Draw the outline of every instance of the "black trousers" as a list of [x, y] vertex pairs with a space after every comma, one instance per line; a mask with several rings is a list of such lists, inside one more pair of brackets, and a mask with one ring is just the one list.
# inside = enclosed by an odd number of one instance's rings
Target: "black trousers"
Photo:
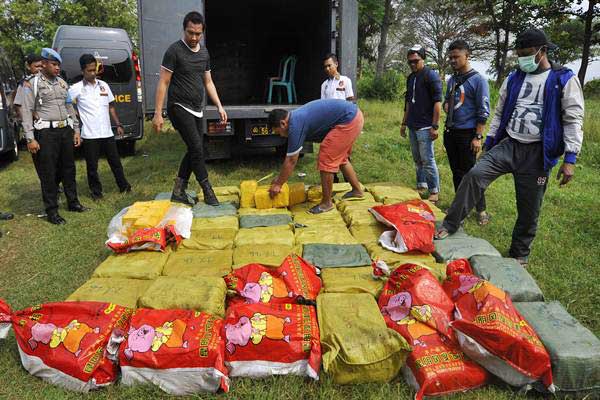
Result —
[[479, 161], [463, 178], [458, 189], [454, 200], [443, 223], [445, 228], [451, 233], [456, 231], [459, 227], [461, 222], [480, 199], [481, 194], [495, 179], [510, 172], [514, 178], [516, 192], [517, 218], [513, 231], [511, 247], [509, 252], [512, 257], [523, 257], [529, 255], [531, 245], [536, 235], [538, 219], [550, 172], [543, 169], [543, 151], [541, 142], [526, 144], [521, 143], [511, 138], [504, 140], [482, 156]]
[[101, 155], [104, 154], [110, 167], [120, 191], [125, 190], [129, 185], [124, 173], [114, 136], [111, 137], [95, 139], [83, 139], [83, 148], [86, 161], [87, 175], [88, 185], [92, 194], [98, 195], [102, 194], [103, 188], [98, 173], [98, 161]]
[[174, 105], [168, 108], [168, 116], [175, 129], [177, 130], [187, 147], [187, 151], [180, 164], [178, 173], [178, 177], [188, 181], [193, 171], [199, 183], [208, 178], [208, 173], [205, 165], [203, 149], [203, 138], [204, 132], [201, 118], [197, 118], [181, 107]]
[[69, 206], [74, 206], [79, 204], [76, 187], [76, 169], [74, 159], [74, 155], [73, 130], [68, 127], [64, 128], [53, 128], [38, 130], [34, 132], [35, 139], [40, 144], [40, 149], [33, 157], [34, 164], [40, 180], [43, 200], [47, 215], [52, 215], [58, 213], [58, 182], [62, 181], [65, 195]]
[[[456, 193], [463, 178], [466, 174], [476, 164], [476, 156], [471, 149], [471, 143], [476, 134], [475, 129], [447, 129], [444, 134], [444, 143], [453, 177], [454, 188]], [[476, 211], [481, 212], [486, 210], [486, 203], [484, 191], [482, 191], [480, 199], [476, 205]]]

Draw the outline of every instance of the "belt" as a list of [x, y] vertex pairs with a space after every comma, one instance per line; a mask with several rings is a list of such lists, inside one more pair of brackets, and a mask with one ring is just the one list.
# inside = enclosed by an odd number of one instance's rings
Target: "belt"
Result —
[[51, 128], [58, 129], [68, 127], [66, 126], [72, 127], [72, 123], [70, 119], [67, 119], [59, 121], [51, 121], [41, 120], [41, 119], [34, 122], [34, 128], [38, 130]]

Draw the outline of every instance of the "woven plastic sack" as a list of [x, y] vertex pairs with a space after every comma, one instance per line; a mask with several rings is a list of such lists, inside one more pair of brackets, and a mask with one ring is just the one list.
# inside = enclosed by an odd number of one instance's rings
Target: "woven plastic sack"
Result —
[[[446, 215], [442, 210], [435, 205], [435, 204], [428, 200], [423, 200], [424, 203], [427, 204], [430, 209], [433, 213], [436, 221], [443, 221]], [[386, 204], [385, 201], [384, 204]]]
[[339, 193], [334, 196], [333, 199], [336, 205], [337, 209], [341, 212], [349, 205], [361, 204], [376, 203], [374, 198], [371, 193], [363, 192], [363, 197], [359, 198], [355, 197], [348, 199], [343, 199], [343, 195], [346, 193]]
[[240, 216], [239, 219], [240, 227], [243, 228], [269, 227], [273, 226], [288, 225], [292, 223], [292, 219], [290, 215], [282, 214], [273, 214], [271, 215], [248, 215]]
[[370, 294], [362, 293], [358, 294], [324, 293], [317, 298], [317, 312], [321, 334], [321, 344], [323, 348], [323, 370], [330, 375], [336, 384], [351, 384], [373, 382], [386, 383], [397, 375], [405, 360], [410, 347], [401, 335], [387, 327], [374, 298]]
[[372, 244], [377, 244], [380, 236], [384, 232], [386, 228], [381, 224], [376, 225], [366, 225], [352, 226], [349, 228], [350, 232], [355, 239], [361, 244], [365, 245]]
[[237, 216], [221, 216], [223, 217], [207, 218], [193, 218], [192, 224], [191, 231], [203, 231], [217, 229], [233, 229], [237, 231], [239, 228], [239, 224]]
[[[385, 203], [386, 199], [393, 201], [391, 204], [407, 201], [420, 199], [419, 193], [412, 189], [388, 183], [375, 183], [366, 185], [366, 189], [373, 195], [376, 201], [383, 203]], [[385, 204], [390, 204], [389, 201]]]
[[231, 228], [226, 228], [222, 229], [217, 229], [192, 231], [191, 237], [182, 241], [181, 245], [181, 249], [200, 250], [223, 250], [232, 248], [238, 230]]
[[218, 196], [227, 196], [232, 195], [239, 196], [240, 194], [240, 188], [236, 186], [219, 186], [217, 187], [213, 187], [213, 189], [214, 193]]
[[240, 183], [240, 208], [255, 208], [255, 198], [254, 200], [255, 193], [258, 187], [257, 181], [253, 180], [245, 180]]
[[314, 244], [318, 243], [325, 244], [358, 244], [358, 242], [349, 232], [345, 226], [333, 226], [329, 227], [323, 226], [317, 226], [319, 227], [299, 228], [295, 229], [295, 243], [303, 245], [306, 244]]
[[148, 280], [129, 279], [113, 278], [91, 278], [68, 297], [65, 301], [91, 301], [111, 303], [130, 308], [136, 308], [138, 300], [146, 291], [154, 281]]
[[222, 277], [228, 274], [231, 270], [233, 250], [229, 249], [223, 250], [201, 250], [179, 249], [171, 253], [165, 266], [162, 275], [176, 277]]
[[[154, 200], [170, 200], [171, 198], [172, 192], [160, 192], [155, 196]], [[186, 194], [191, 198], [197, 200], [198, 198], [197, 192], [193, 190], [186, 190]]]
[[513, 258], [506, 258], [487, 256], [473, 256], [470, 261], [475, 275], [491, 283], [509, 294], [513, 302], [523, 302], [544, 301], [543, 293], [531, 275]]
[[372, 271], [372, 267], [355, 267], [353, 268], [326, 268], [321, 271], [321, 278], [323, 282], [323, 293], [367, 293], [371, 295], [375, 298], [379, 296], [384, 285], [384, 281], [373, 277]]
[[319, 203], [322, 199], [322, 190], [321, 186], [310, 186], [308, 189], [307, 194], [307, 198], [308, 202], [315, 203]]
[[226, 341], [226, 364], [232, 377], [246, 376], [255, 378], [276, 375], [295, 375], [306, 376], [317, 380], [321, 363], [321, 348], [316, 313], [314, 307], [295, 304], [242, 304], [228, 308], [224, 324], [223, 335]]
[[252, 215], [262, 215], [260, 216], [269, 215], [292, 215], [288, 209], [282, 208], [257, 209], [255, 208], [241, 208], [237, 210], [239, 216]]
[[304, 203], [307, 199], [307, 195], [306, 191], [305, 184], [301, 182], [296, 183], [290, 183], [289, 186], [290, 193], [289, 196], [289, 205], [292, 206], [298, 204]]
[[229, 216], [233, 216], [237, 215], [237, 209], [234, 203], [228, 202], [222, 202], [217, 206], [209, 205], [202, 203], [197, 203], [192, 207], [192, 211], [194, 218], [211, 218]]
[[278, 225], [280, 226], [263, 227], [247, 229], [244, 228], [239, 230], [235, 239], [235, 247], [248, 246], [256, 245], [254, 246], [269, 245], [283, 245], [291, 247], [294, 245], [294, 235], [289, 225]]
[[293, 216], [294, 223], [308, 227], [325, 226], [323, 227], [340, 226], [346, 226], [346, 224], [339, 212], [335, 209], [321, 214], [311, 214], [306, 211], [312, 207], [312, 205], [306, 203], [301, 205], [296, 206], [291, 209]]
[[419, 252], [396, 253], [383, 248], [378, 244], [367, 244], [366, 247], [370, 255], [373, 260], [381, 260], [387, 263], [390, 267], [395, 268], [406, 263], [435, 263], [435, 259], [432, 255]]
[[460, 347], [467, 356], [510, 385], [518, 387], [528, 387], [539, 381], [544, 388], [553, 393], [552, 374], [550, 356], [534, 330], [513, 305], [509, 295], [492, 284], [473, 275], [471, 267], [465, 258], [448, 263], [447, 278], [443, 285], [446, 292], [455, 303], [455, 319], [451, 324], [457, 336]]
[[427, 205], [420, 200], [413, 200], [386, 206], [377, 206], [369, 209], [378, 221], [396, 230], [392, 234], [385, 232], [380, 238], [380, 244], [387, 249], [399, 253], [418, 250], [424, 253], [430, 253], [434, 250], [433, 241], [435, 230], [434, 218], [433, 214]]
[[462, 258], [469, 259], [476, 255], [484, 255], [497, 257], [501, 257], [501, 254], [488, 242], [486, 240], [466, 235], [461, 234], [458, 236], [449, 237], [442, 240], [434, 240], [435, 251], [432, 253], [439, 262], [446, 262], [451, 260], [464, 259]]
[[267, 267], [259, 264], [250, 264], [236, 270], [226, 276], [225, 281], [229, 290], [234, 293], [239, 302], [250, 304], [259, 303], [263, 304], [290, 303], [307, 300], [315, 300], [321, 288], [321, 281], [317, 275], [317, 269], [295, 254], [286, 257], [278, 268]]
[[369, 207], [361, 208], [346, 208], [346, 209], [343, 215], [345, 221], [348, 226], [376, 226], [380, 225], [380, 224], [369, 210]]
[[123, 254], [111, 255], [97, 267], [92, 276], [96, 278], [117, 278], [153, 280], [160, 276], [169, 256], [170, 250], [163, 252], [158, 252], [140, 251]]
[[371, 265], [371, 260], [365, 248], [361, 245], [346, 245], [324, 244], [308, 244], [303, 246], [303, 258], [312, 264], [320, 268], [349, 267], [354, 267], [367, 266]]
[[184, 310], [157, 310], [139, 309], [132, 317], [126, 341], [121, 347], [119, 354], [119, 361], [122, 375], [121, 384], [127, 386], [152, 383], [158, 386], [164, 391], [173, 395], [192, 395], [204, 391], [215, 392], [221, 389], [227, 392], [229, 388], [229, 381], [224, 363], [224, 343], [221, 336], [222, 320], [206, 313]]
[[237, 246], [233, 252], [233, 267], [234, 269], [242, 267], [248, 264], [256, 263], [269, 266], [279, 266], [288, 255], [294, 253], [294, 247], [292, 246], [277, 244], [270, 244], [266, 245], [251, 245]]
[[284, 183], [281, 188], [281, 192], [277, 194], [274, 198], [271, 198], [269, 192], [270, 186], [258, 186], [255, 193], [254, 198], [255, 204], [257, 209], [265, 209], [274, 208], [289, 207], [289, 187], [287, 183]]
[[139, 300], [139, 304], [140, 308], [160, 309], [185, 309], [204, 312], [221, 317], [224, 315], [224, 307], [226, 292], [226, 287], [222, 278], [218, 277], [170, 277], [165, 276], [157, 278], [153, 283]]
[[560, 394], [569, 394], [577, 398], [594, 398], [600, 390], [600, 340], [589, 330], [572, 317], [558, 301], [548, 303], [532, 302], [514, 303], [517, 309], [536, 331], [550, 355], [553, 375], [553, 383]]
[[74, 391], [85, 392], [112, 384], [116, 381], [118, 374], [115, 355], [123, 334], [127, 329], [132, 310], [115, 304], [98, 302], [74, 302], [48, 303], [34, 306], [13, 313], [8, 305], [0, 300], [0, 322], [6, 329], [11, 321], [17, 342], [21, 362], [25, 370], [49, 383]]

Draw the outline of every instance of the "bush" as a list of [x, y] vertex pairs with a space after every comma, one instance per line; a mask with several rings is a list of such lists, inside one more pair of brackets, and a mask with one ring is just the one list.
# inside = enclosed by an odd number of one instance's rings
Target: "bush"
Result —
[[584, 94], [585, 98], [600, 98], [600, 79], [595, 79], [588, 82], [584, 85]]
[[359, 96], [363, 98], [383, 100], [384, 101], [392, 101], [399, 100], [403, 97], [405, 90], [405, 78], [400, 72], [393, 70], [386, 70], [381, 78], [376, 78], [373, 69], [365, 69], [362, 73], [357, 85]]

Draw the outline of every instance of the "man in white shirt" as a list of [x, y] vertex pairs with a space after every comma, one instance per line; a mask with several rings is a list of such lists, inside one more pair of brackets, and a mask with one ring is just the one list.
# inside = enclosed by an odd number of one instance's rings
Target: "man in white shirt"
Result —
[[111, 116], [117, 127], [117, 132], [119, 136], [123, 135], [124, 131], [115, 110], [113, 93], [107, 83], [96, 78], [97, 64], [96, 58], [90, 54], [84, 54], [79, 59], [84, 79], [70, 87], [69, 94], [79, 113], [81, 124], [81, 135], [86, 162], [88, 183], [93, 200], [100, 200], [103, 196], [103, 191], [97, 170], [99, 157], [104, 152], [117, 184], [121, 193], [131, 191], [131, 186], [125, 178], [110, 120]]
[[347, 77], [342, 75], [338, 72], [338, 67], [339, 65], [338, 60], [335, 54], [327, 54], [324, 60], [324, 69], [328, 76], [328, 78], [321, 84], [321, 99], [337, 99], [353, 101], [355, 99], [354, 96], [351, 80]]

